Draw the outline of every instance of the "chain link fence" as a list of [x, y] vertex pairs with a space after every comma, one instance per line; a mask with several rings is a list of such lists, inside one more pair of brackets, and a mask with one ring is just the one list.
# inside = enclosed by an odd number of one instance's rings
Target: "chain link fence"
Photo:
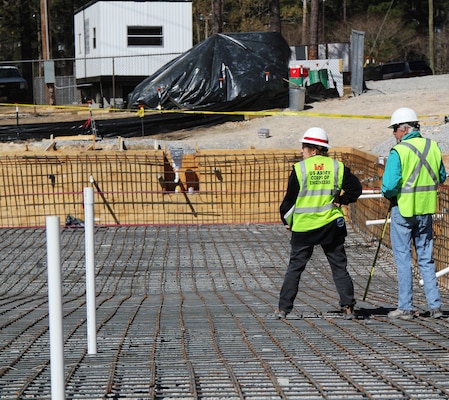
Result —
[[[179, 55], [181, 53], [165, 53], [161, 54], [92, 58], [73, 58], [45, 60], [31, 60], [8, 62], [0, 62], [0, 65], [10, 65], [17, 66], [28, 83], [29, 90], [27, 103], [41, 105], [49, 104], [64, 106], [91, 102], [99, 107], [110, 107], [125, 108], [128, 95], [140, 82]], [[51, 89], [54, 95], [50, 104], [45, 73], [45, 65], [49, 61], [54, 67], [54, 82], [51, 82]]]

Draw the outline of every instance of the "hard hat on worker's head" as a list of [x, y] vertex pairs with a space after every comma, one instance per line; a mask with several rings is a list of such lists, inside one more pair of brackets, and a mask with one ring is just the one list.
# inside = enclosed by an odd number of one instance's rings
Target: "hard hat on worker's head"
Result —
[[303, 143], [330, 148], [330, 147], [327, 134], [322, 128], [317, 127], [314, 127], [310, 128], [305, 132], [301, 141]]
[[403, 107], [398, 109], [392, 114], [389, 127], [387, 128], [393, 128], [394, 125], [398, 125], [408, 123], [412, 123], [416, 124], [419, 121], [417, 116], [414, 110], [413, 110], [409, 108]]

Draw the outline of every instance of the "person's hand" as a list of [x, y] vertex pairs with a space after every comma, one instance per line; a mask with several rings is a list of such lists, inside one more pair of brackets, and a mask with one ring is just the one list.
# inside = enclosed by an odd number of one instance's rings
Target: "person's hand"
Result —
[[393, 197], [388, 199], [390, 203], [390, 208], [394, 207], [398, 205], [397, 198], [396, 196]]
[[287, 224], [285, 224], [284, 227], [288, 230], [290, 231], [291, 229], [291, 227]]
[[333, 204], [337, 207], [340, 208], [341, 206], [340, 194], [339, 194], [335, 195], [335, 196], [333, 200]]

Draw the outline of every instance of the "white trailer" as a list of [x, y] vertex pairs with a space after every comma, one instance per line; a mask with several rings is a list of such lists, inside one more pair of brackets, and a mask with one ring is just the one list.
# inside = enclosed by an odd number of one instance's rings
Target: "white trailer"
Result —
[[127, 94], [132, 91], [137, 84], [176, 57], [190, 49], [192, 45], [192, 1], [135, 1], [93, 0], [74, 13], [75, 55], [75, 75], [77, 84], [82, 90], [84, 99], [103, 104], [120, 98], [126, 101]]

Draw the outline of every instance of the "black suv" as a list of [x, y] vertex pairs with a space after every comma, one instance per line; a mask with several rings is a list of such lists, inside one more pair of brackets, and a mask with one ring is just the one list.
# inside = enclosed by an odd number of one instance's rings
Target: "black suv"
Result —
[[425, 61], [399, 61], [397, 62], [391, 62], [376, 66], [368, 65], [364, 70], [364, 80], [374, 80], [389, 79], [413, 77], [431, 75], [434, 73]]
[[27, 100], [28, 89], [28, 85], [26, 80], [22, 76], [18, 68], [14, 66], [0, 66], [0, 100], [8, 102], [19, 102]]

